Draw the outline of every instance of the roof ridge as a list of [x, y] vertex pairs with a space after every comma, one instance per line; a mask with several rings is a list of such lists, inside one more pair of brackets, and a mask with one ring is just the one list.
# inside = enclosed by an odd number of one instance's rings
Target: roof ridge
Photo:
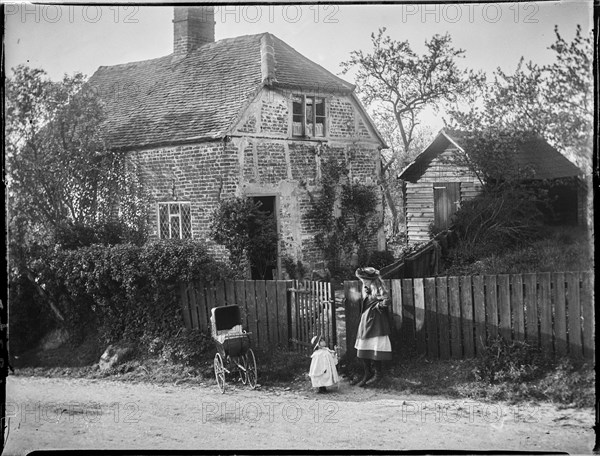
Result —
[[154, 63], [162, 59], [166, 60], [171, 58], [173, 54], [169, 54], [162, 56], [144, 60], [121, 63], [110, 65], [100, 65], [96, 71], [103, 69], [116, 69], [123, 68], [129, 66], [141, 66], [139, 65]]
[[276, 71], [276, 64], [273, 35], [267, 32], [266, 32], [261, 35], [260, 42], [261, 73], [261, 81], [263, 84], [270, 85], [275, 82], [277, 82]]
[[[175, 54], [172, 51], [170, 54], [143, 60], [120, 63], [109, 65], [100, 65], [97, 69], [117, 69], [129, 66], [138, 66], [140, 65], [154, 63], [162, 59], [167, 60], [167, 59], [171, 60]], [[184, 58], [195, 53], [201, 49], [205, 49], [208, 47], [222, 44], [226, 44], [233, 41], [245, 39], [252, 37], [257, 37], [270, 33], [266, 32], [244, 35], [233, 37], [224, 38], [214, 42], [206, 43], [194, 49], [182, 57]]]

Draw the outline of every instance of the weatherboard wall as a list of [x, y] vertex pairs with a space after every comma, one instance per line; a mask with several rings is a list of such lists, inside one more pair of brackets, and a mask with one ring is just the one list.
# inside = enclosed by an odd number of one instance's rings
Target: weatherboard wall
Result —
[[406, 181], [404, 200], [405, 223], [408, 240], [411, 244], [430, 241], [430, 227], [434, 224], [435, 218], [434, 187], [438, 184], [449, 182], [460, 182], [460, 200], [464, 201], [474, 197], [481, 192], [481, 184], [477, 177], [465, 166], [458, 162], [455, 145], [449, 144], [446, 149], [421, 168], [419, 175], [412, 182]]

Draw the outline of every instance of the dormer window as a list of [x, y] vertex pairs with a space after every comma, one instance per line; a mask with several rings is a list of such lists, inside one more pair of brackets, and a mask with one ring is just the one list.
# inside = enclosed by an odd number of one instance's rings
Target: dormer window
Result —
[[293, 97], [293, 104], [292, 135], [296, 137], [325, 137], [325, 99], [313, 96], [297, 95]]

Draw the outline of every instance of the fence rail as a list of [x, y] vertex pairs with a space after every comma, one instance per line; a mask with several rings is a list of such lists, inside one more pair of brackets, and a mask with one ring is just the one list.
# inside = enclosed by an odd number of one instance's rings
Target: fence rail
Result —
[[[594, 358], [594, 336], [593, 274], [589, 272], [559, 272], [555, 273], [540, 273], [385, 280], [392, 302], [393, 335], [395, 348], [402, 354], [416, 353], [426, 355], [431, 358], [466, 358], [476, 356], [482, 352], [487, 338], [502, 335], [505, 339], [526, 341], [558, 356], [565, 356]], [[347, 344], [348, 350], [352, 356], [359, 318], [359, 306], [362, 298], [360, 281], [345, 282]]]
[[180, 294], [183, 320], [185, 327], [210, 333], [210, 308], [228, 305], [239, 305], [242, 310], [242, 324], [245, 329], [252, 333], [253, 343], [261, 347], [281, 345], [287, 345], [289, 336], [288, 294], [288, 289], [293, 285], [293, 281], [268, 281], [231, 280], [213, 283], [193, 282], [180, 285]]
[[381, 269], [381, 274], [383, 278], [391, 279], [414, 278], [418, 278], [437, 275], [440, 269], [441, 258], [453, 244], [456, 240], [456, 235], [452, 229], [448, 229], [438, 234], [430, 241], [424, 245], [417, 251], [410, 255], [408, 255], [396, 262]]
[[336, 344], [335, 310], [330, 283], [318, 282], [282, 280], [274, 281], [229, 280], [213, 283], [194, 282], [181, 284], [180, 295], [183, 323], [186, 328], [195, 329], [210, 333], [210, 308], [228, 305], [239, 305], [242, 310], [242, 324], [245, 329], [252, 333], [253, 343], [257, 346], [264, 348], [279, 346], [291, 347], [303, 351], [307, 350], [314, 335], [322, 334], [332, 344]]

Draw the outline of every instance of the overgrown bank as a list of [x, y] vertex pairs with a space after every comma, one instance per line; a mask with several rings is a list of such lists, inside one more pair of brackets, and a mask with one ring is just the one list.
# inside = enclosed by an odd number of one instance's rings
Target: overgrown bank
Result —
[[78, 345], [90, 337], [96, 337], [100, 347], [116, 343], [131, 343], [136, 349], [150, 354], [160, 351], [182, 359], [193, 358], [203, 343], [203, 336], [182, 331], [182, 321], [178, 293], [179, 283], [198, 279], [215, 280], [231, 276], [232, 272], [226, 265], [214, 260], [202, 245], [192, 241], [168, 241], [137, 246], [130, 244], [108, 245], [95, 245], [71, 250], [59, 248], [49, 249], [39, 256], [33, 267], [37, 283], [37, 292], [32, 292], [31, 281], [24, 276], [11, 283], [11, 353], [19, 355], [39, 344], [44, 335], [55, 329], [66, 331], [69, 344]]
[[521, 273], [583, 271], [592, 269], [594, 262], [594, 246], [589, 234], [585, 228], [574, 226], [548, 226], [543, 228], [533, 240], [513, 245], [501, 245], [484, 247], [475, 257], [474, 252], [463, 246], [458, 246], [450, 251], [445, 261], [445, 267], [440, 275], [453, 275], [506, 274]]

